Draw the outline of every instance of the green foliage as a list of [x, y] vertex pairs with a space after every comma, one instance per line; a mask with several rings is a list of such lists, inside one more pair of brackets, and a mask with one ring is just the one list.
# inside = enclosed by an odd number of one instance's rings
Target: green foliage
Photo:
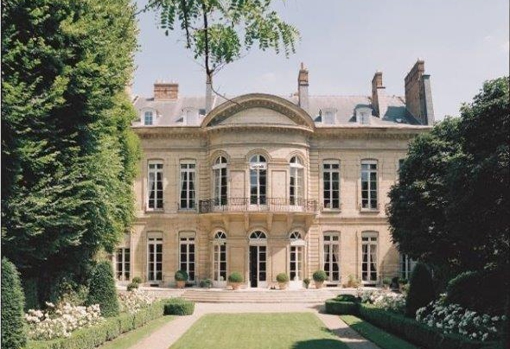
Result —
[[285, 283], [289, 282], [289, 276], [285, 273], [279, 273], [276, 277], [277, 282], [280, 283]]
[[119, 314], [119, 304], [116, 289], [113, 269], [110, 262], [106, 261], [101, 261], [96, 267], [92, 275], [89, 287], [89, 291], [87, 303], [90, 305], [95, 304], [99, 304], [101, 311], [101, 315], [105, 317], [111, 317]]
[[494, 348], [495, 343], [473, 341], [461, 336], [453, 334], [444, 334], [415, 320], [396, 313], [377, 308], [369, 304], [359, 304], [359, 317], [384, 330], [410, 342], [423, 349], [435, 349], [439, 348], [444, 349], [485, 349]]
[[312, 276], [314, 281], [317, 282], [324, 282], [326, 279], [327, 281], [327, 275], [325, 271], [321, 270], [318, 270], [314, 272]]
[[29, 341], [25, 349], [93, 349], [108, 341], [111, 341], [122, 334], [133, 330], [144, 325], [153, 320], [164, 316], [164, 301], [158, 301], [145, 308], [140, 310], [134, 314], [124, 313], [114, 317], [109, 318], [102, 322], [91, 327], [81, 329], [73, 332], [69, 338], [64, 338], [56, 340], [44, 341]]
[[326, 313], [330, 314], [343, 315], [356, 315], [358, 312], [358, 302], [348, 301], [344, 301], [337, 298], [326, 300], [325, 305], [325, 309]]
[[428, 267], [423, 263], [420, 262], [416, 264], [411, 275], [410, 282], [410, 286], [407, 298], [406, 299], [406, 316], [414, 318], [417, 310], [420, 308], [425, 306], [435, 299], [435, 295], [432, 280], [432, 276]]
[[23, 308], [24, 310], [24, 296], [18, 272], [13, 263], [2, 257], [1, 268], [1, 338], [2, 348], [9, 349], [17, 349], [23, 347], [27, 340]]
[[140, 284], [143, 283], [142, 278], [137, 276], [138, 277], [134, 277], [132, 280], [132, 283]]
[[390, 277], [384, 277], [382, 281], [383, 285], [388, 286], [390, 285], [392, 281]]
[[391, 226], [393, 240], [398, 244], [400, 252], [435, 266], [436, 275], [445, 281], [464, 271], [494, 268], [508, 269], [510, 257], [510, 233], [508, 221], [510, 210], [509, 170], [510, 166], [509, 146], [510, 142], [510, 102], [508, 76], [485, 82], [479, 94], [475, 96], [472, 103], [463, 105], [461, 109], [461, 118], [448, 118], [434, 127], [430, 133], [421, 135], [411, 143], [406, 161], [400, 171], [399, 182], [389, 192], [390, 202], [387, 212]]
[[212, 287], [213, 284], [211, 280], [209, 279], [205, 279], [200, 281], [200, 287], [204, 288], [208, 288]]
[[311, 281], [309, 278], [305, 278], [303, 281], [303, 284], [304, 282], [306, 288], [308, 289], [309, 287], [309, 285]]
[[175, 272], [175, 276], [174, 276], [176, 281], [187, 281], [189, 277], [186, 271], [183, 270], [179, 270]]
[[338, 295], [335, 299], [339, 301], [346, 302], [359, 302], [360, 300], [360, 299], [353, 295], [349, 294], [340, 294], [342, 295]]
[[190, 301], [188, 301], [182, 298], [173, 298], [166, 301], [164, 305], [164, 315], [192, 315], [194, 311], [195, 303]]
[[242, 283], [244, 280], [243, 276], [238, 272], [232, 272], [228, 277], [228, 281], [232, 283]]
[[509, 292], [505, 285], [504, 275], [498, 270], [494, 271], [488, 271], [466, 272], [460, 274], [449, 282], [447, 288], [447, 295], [444, 301], [449, 304], [458, 304], [465, 308], [479, 312], [495, 315], [504, 315], [504, 302], [501, 297]]
[[165, 30], [166, 35], [178, 27], [185, 35], [185, 48], [193, 52], [194, 58], [203, 62], [208, 82], [212, 83], [213, 74], [226, 65], [245, 55], [257, 43], [260, 50], [273, 49], [277, 54], [283, 49], [286, 56], [295, 52], [295, 44], [299, 39], [299, 31], [293, 26], [281, 20], [276, 12], [271, 7], [271, 0], [262, 1], [256, 0], [237, 0], [215, 1], [202, 0], [192, 1], [170, 0], [150, 0], [143, 10], [154, 10], [158, 15], [159, 27]]
[[349, 275], [348, 276], [348, 280], [345, 286], [348, 287], [356, 288], [360, 286], [361, 284], [361, 280], [356, 276], [352, 274], [351, 274]]
[[37, 279], [24, 279], [22, 282], [22, 286], [24, 293], [25, 300], [25, 304], [24, 311], [26, 312], [30, 309], [40, 309], [39, 296], [38, 298]]
[[132, 186], [139, 152], [136, 137], [129, 127], [136, 114], [128, 97], [123, 92], [133, 70], [133, 53], [136, 47], [136, 29], [133, 7], [128, 0], [53, 1], [39, 0], [2, 0], [2, 223], [5, 228], [2, 238], [2, 250], [18, 267], [24, 278], [37, 279], [40, 301], [50, 299], [51, 288], [64, 275], [80, 284], [84, 284], [89, 275], [93, 258], [100, 249], [112, 250], [132, 221], [134, 209]]
[[139, 284], [137, 283], [131, 282], [133, 283], [129, 283], [126, 287], [127, 291], [131, 291], [135, 290], [139, 288]]

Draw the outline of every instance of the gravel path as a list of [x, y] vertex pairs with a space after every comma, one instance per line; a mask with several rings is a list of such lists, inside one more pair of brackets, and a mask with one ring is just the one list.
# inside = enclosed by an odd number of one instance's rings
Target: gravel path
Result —
[[356, 332], [349, 327], [336, 315], [325, 314], [321, 312], [324, 304], [320, 304], [268, 303], [195, 303], [195, 314], [187, 316], [181, 316], [166, 324], [151, 335], [130, 348], [131, 349], [167, 349], [181, 337], [199, 318], [205, 314], [216, 313], [264, 313], [287, 312], [311, 312], [315, 313], [328, 329], [332, 330], [339, 337], [337, 338], [353, 349], [379, 349], [379, 347], [362, 337]]

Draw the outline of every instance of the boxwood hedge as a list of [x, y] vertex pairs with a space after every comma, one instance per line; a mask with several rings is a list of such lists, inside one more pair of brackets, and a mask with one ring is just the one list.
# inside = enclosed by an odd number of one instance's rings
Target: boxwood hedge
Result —
[[330, 314], [343, 315], [358, 315], [358, 303], [350, 301], [344, 301], [334, 298], [335, 299], [330, 299], [325, 302], [325, 307], [326, 313]]
[[195, 305], [194, 302], [188, 301], [184, 299], [180, 298], [173, 298], [166, 301], [164, 307], [164, 315], [193, 315]]

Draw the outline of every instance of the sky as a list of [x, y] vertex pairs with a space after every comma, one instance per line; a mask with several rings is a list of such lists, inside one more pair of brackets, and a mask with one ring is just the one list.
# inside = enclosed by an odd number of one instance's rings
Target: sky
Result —
[[[287, 96], [297, 91], [297, 77], [301, 61], [309, 71], [309, 95], [371, 95], [371, 78], [376, 71], [383, 71], [383, 83], [388, 95], [404, 95], [404, 78], [418, 58], [425, 60], [425, 72], [430, 75], [436, 121], [447, 115], [457, 116], [462, 103], [471, 102], [485, 81], [509, 74], [509, 0], [349, 0], [273, 0], [274, 8], [283, 20], [299, 28], [301, 39], [294, 54], [286, 58], [282, 52], [278, 55], [271, 51], [262, 52], [255, 47], [241, 59], [224, 67], [214, 78], [215, 89], [229, 97], [255, 92]], [[138, 16], [139, 34], [139, 49], [135, 57], [136, 68], [132, 89], [134, 94], [149, 97], [153, 95], [153, 83], [158, 80], [179, 82], [179, 95], [194, 96], [205, 94], [205, 73], [201, 66], [184, 47], [182, 34], [178, 31], [167, 36], [158, 27], [155, 13], [146, 13]], [[139, 7], [143, 6], [145, 0], [138, 0]]]

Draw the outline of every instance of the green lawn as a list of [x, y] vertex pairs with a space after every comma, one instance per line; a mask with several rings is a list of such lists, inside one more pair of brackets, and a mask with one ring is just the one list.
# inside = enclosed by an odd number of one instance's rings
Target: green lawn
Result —
[[112, 341], [106, 343], [97, 349], [126, 349], [134, 345], [145, 338], [151, 335], [155, 331], [161, 327], [165, 324], [173, 320], [176, 316], [164, 316], [154, 320], [143, 326], [132, 331], [126, 333], [117, 338]]
[[313, 313], [276, 313], [272, 314], [211, 314], [201, 317], [170, 349], [236, 349], [240, 348], [247, 349], [349, 349], [346, 345], [337, 340], [335, 335], [325, 328], [323, 324]]
[[383, 349], [417, 349], [419, 348], [399, 338], [380, 329], [361, 319], [351, 315], [341, 315], [340, 318], [361, 335], [367, 339], [373, 342]]

